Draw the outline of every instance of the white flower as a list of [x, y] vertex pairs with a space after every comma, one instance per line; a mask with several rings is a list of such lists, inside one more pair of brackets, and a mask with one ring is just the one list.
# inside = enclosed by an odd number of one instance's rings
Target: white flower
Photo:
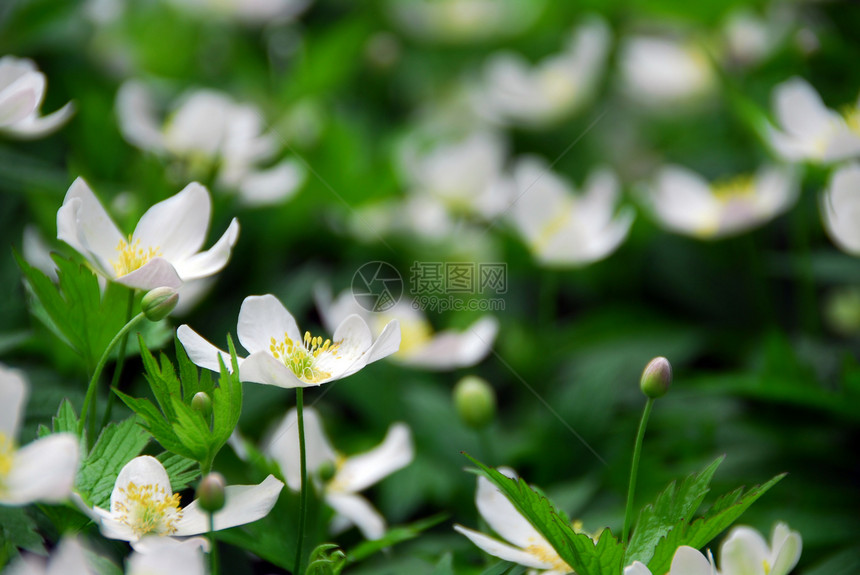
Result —
[[56, 433], [35, 441], [19, 449], [16, 444], [17, 435], [24, 409], [28, 385], [21, 373], [0, 364], [0, 504], [17, 506], [39, 501], [53, 503], [65, 500], [71, 493], [79, 462], [79, 439], [72, 433]]
[[71, 102], [47, 116], [39, 116], [39, 109], [43, 101], [46, 85], [46, 79], [31, 60], [18, 58], [11, 56], [5, 56], [0, 59], [0, 132], [24, 139], [37, 138], [56, 130], [70, 117], [74, 110]]
[[518, 193], [510, 209], [510, 217], [518, 231], [538, 260], [545, 265], [584, 265], [607, 257], [625, 240], [634, 219], [633, 209], [627, 206], [618, 211], [619, 184], [614, 174], [606, 169], [594, 170], [587, 179], [582, 194], [576, 195], [570, 185], [550, 170], [545, 163], [535, 158], [526, 158], [519, 161], [513, 170]]
[[135, 551], [128, 557], [126, 575], [206, 575], [206, 561], [202, 551], [208, 551], [209, 543], [205, 538], [196, 537], [180, 541], [171, 537], [146, 536], [135, 543]]
[[771, 145], [778, 154], [788, 161], [801, 161], [806, 160], [824, 163], [830, 163], [860, 156], [860, 100], [855, 105], [847, 107], [843, 115], [827, 108], [819, 95], [812, 86], [803, 79], [795, 77], [777, 86], [773, 92], [773, 106], [779, 128], [769, 127], [768, 134]]
[[683, 234], [706, 239], [719, 238], [739, 233], [755, 227], [777, 216], [792, 206], [798, 196], [798, 185], [794, 174], [789, 168], [773, 166], [763, 166], [753, 175], [742, 175], [720, 182], [710, 183], [698, 174], [680, 166], [671, 165], [663, 168], [657, 174], [654, 185], [647, 191], [646, 198], [656, 216], [666, 228]]
[[[566, 575], [573, 571], [560, 557], [549, 543], [496, 487], [485, 477], [479, 475], [476, 496], [476, 505], [481, 516], [491, 529], [501, 536], [507, 543], [460, 525], [455, 525], [454, 529], [464, 535], [485, 552], [506, 561], [510, 561], [530, 568], [529, 575], [540, 573], [544, 575]], [[516, 478], [515, 472], [507, 468], [499, 468], [500, 472], [511, 478]]]
[[860, 164], [854, 163], [840, 167], [832, 174], [829, 186], [821, 196], [820, 209], [827, 232], [834, 243], [841, 249], [855, 256], [860, 256]]
[[3, 571], [4, 575], [95, 575], [101, 572], [86, 558], [86, 551], [77, 538], [68, 536], [63, 538], [48, 559], [29, 554], [23, 555], [11, 564], [7, 569]]
[[472, 95], [473, 105], [476, 113], [502, 125], [542, 126], [558, 120], [580, 109], [593, 94], [607, 57], [611, 35], [609, 28], [601, 18], [593, 17], [582, 24], [574, 31], [564, 51], [532, 66], [516, 53], [501, 53], [491, 57], [485, 67], [483, 83]]
[[[140, 456], [133, 459], [122, 468], [116, 480], [110, 499], [110, 509], [106, 510], [96, 506], [88, 514], [99, 523], [102, 534], [108, 538], [129, 541], [137, 548], [137, 542], [145, 536], [174, 536], [178, 537], [198, 535], [209, 531], [209, 515], [200, 508], [196, 500], [184, 507], [180, 507], [180, 495], [172, 492], [170, 481], [164, 466], [152, 456]], [[259, 485], [238, 485], [225, 487], [225, 506], [214, 514], [214, 529], [219, 530], [256, 521], [267, 515], [274, 505], [283, 486], [281, 481], [270, 475]], [[143, 551], [147, 544], [144, 540]]]
[[[707, 557], [697, 550], [688, 546], [679, 546], [673, 557], [670, 570], [666, 575], [717, 575], [717, 571], [713, 561], [713, 558], [709, 552]], [[652, 575], [648, 567], [638, 561], [634, 561], [632, 565], [625, 567], [622, 575]], [[723, 575], [730, 575], [732, 574], [723, 571]], [[742, 575], [738, 573], [735, 575]]]
[[265, 24], [275, 20], [287, 20], [298, 16], [310, 4], [312, 0], [169, 0], [177, 7], [198, 13], [202, 16], [219, 16], [233, 18], [248, 24]]
[[[248, 296], [241, 306], [237, 330], [240, 343], [251, 354], [246, 358], [240, 358], [239, 365], [241, 381], [273, 385], [286, 388], [316, 386], [351, 375], [369, 364], [397, 351], [400, 343], [400, 328], [397, 321], [389, 322], [375, 342], [367, 324], [357, 315], [348, 316], [336, 329], [332, 340], [311, 336], [309, 332], [302, 336], [294, 318], [273, 295]], [[177, 335], [191, 360], [199, 366], [215, 371], [220, 371], [218, 356], [222, 357], [227, 368], [231, 365], [229, 354], [215, 347], [185, 324], [177, 329]]]
[[[308, 408], [304, 410], [304, 422], [308, 476], [317, 479], [323, 498], [337, 513], [332, 525], [333, 531], [339, 531], [355, 524], [367, 539], [378, 539], [384, 535], [386, 528], [385, 520], [359, 492], [409, 464], [415, 455], [409, 427], [401, 422], [391, 425], [382, 443], [374, 449], [361, 454], [345, 457], [334, 450], [324, 433], [319, 416], [315, 410]], [[297, 491], [301, 489], [300, 456], [297, 417], [296, 409], [291, 409], [278, 427], [263, 450], [278, 462], [290, 488]], [[320, 472], [326, 468], [334, 473], [326, 477], [320, 477]]]
[[147, 290], [162, 286], [178, 288], [183, 281], [208, 277], [218, 272], [226, 265], [238, 236], [239, 222], [234, 218], [224, 234], [213, 247], [204, 252], [200, 251], [206, 237], [211, 213], [211, 199], [206, 188], [195, 182], [188, 185], [178, 194], [154, 205], [143, 215], [132, 234], [126, 237], [122, 234], [84, 180], [79, 177], [71, 186], [57, 215], [58, 238], [64, 241], [85, 257], [97, 272], [108, 279], [129, 287]]
[[796, 566], [802, 551], [802, 539], [798, 532], [790, 530], [787, 524], [780, 522], [773, 527], [770, 546], [758, 531], [746, 526], [735, 527], [724, 540], [720, 549], [720, 567], [723, 575], [786, 575]]
[[772, 55], [779, 46], [785, 39], [792, 25], [793, 16], [787, 7], [781, 4], [771, 6], [765, 16], [760, 16], [746, 7], [733, 10], [725, 19], [722, 26], [722, 33], [727, 54], [731, 62], [743, 66], [752, 66], [762, 62]]
[[157, 117], [154, 101], [146, 86], [139, 82], [128, 81], [119, 89], [116, 105], [121, 131], [128, 141], [139, 148], [186, 161], [192, 172], [208, 173], [214, 166], [218, 168], [218, 185], [237, 190], [241, 201], [248, 206], [270, 205], [287, 199], [297, 192], [305, 177], [305, 169], [296, 161], [286, 160], [270, 168], [260, 168], [277, 154], [279, 148], [276, 133], [264, 133], [263, 116], [254, 106], [234, 102], [229, 96], [213, 90], [198, 90], [187, 93], [178, 100], [175, 110], [163, 125]]
[[392, 360], [407, 366], [440, 371], [473, 366], [482, 360], [490, 352], [498, 331], [498, 321], [492, 316], [483, 317], [461, 331], [449, 330], [434, 333], [431, 324], [417, 307], [403, 299], [386, 311], [371, 313], [358, 304], [352, 292], [348, 290], [342, 292], [333, 301], [329, 291], [321, 286], [314, 293], [322, 323], [330, 330], [350, 314], [358, 314], [369, 324], [373, 332], [381, 333], [387, 323], [396, 320], [400, 325], [401, 337], [399, 350], [391, 356]]

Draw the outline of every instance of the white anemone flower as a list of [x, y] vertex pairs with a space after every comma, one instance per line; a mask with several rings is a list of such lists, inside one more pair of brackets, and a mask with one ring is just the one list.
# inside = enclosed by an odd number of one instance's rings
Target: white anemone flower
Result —
[[476, 365], [489, 354], [499, 329], [498, 320], [492, 316], [484, 316], [462, 330], [450, 329], [434, 333], [432, 326], [423, 313], [412, 303], [402, 300], [385, 311], [371, 313], [359, 304], [350, 290], [343, 291], [333, 300], [328, 289], [320, 286], [314, 291], [317, 307], [323, 323], [327, 329], [331, 329], [351, 314], [357, 314], [363, 318], [375, 333], [381, 333], [387, 323], [395, 320], [400, 324], [401, 340], [399, 350], [391, 356], [392, 360], [405, 366], [437, 371], [451, 370]]
[[9, 56], [0, 57], [0, 134], [4, 133], [22, 139], [29, 139], [41, 137], [57, 129], [68, 120], [74, 110], [72, 103], [68, 103], [58, 110], [46, 116], [40, 116], [39, 112], [44, 96], [46, 85], [46, 79], [43, 73], [39, 71], [31, 60]]
[[[146, 552], [148, 536], [162, 536], [184, 537], [207, 533], [209, 529], [209, 514], [201, 509], [197, 500], [184, 507], [180, 507], [180, 495], [173, 493], [168, 475], [162, 463], [150, 456], [138, 456], [124, 466], [117, 477], [110, 499], [110, 508], [106, 510], [96, 506], [88, 513], [99, 525], [102, 534], [107, 538], [128, 541], [136, 548], [139, 540], [142, 545], [141, 549]], [[270, 474], [260, 485], [238, 485], [225, 487], [225, 506], [214, 514], [214, 530], [220, 530], [256, 521], [267, 515], [278, 499], [283, 483]]]
[[[666, 575], [717, 575], [717, 571], [712, 556], [709, 551], [707, 557], [697, 550], [689, 546], [679, 546], [674, 555], [670, 569]], [[625, 567], [622, 575], [652, 575], [650, 569], [645, 565], [638, 561], [634, 561], [632, 565]], [[740, 575], [741, 572], [724, 571], [725, 575]]]
[[786, 167], [763, 166], [753, 175], [740, 175], [727, 180], [710, 183], [697, 173], [679, 166], [670, 165], [662, 168], [657, 174], [654, 185], [646, 191], [646, 199], [661, 224], [672, 231], [703, 239], [714, 239], [738, 234], [767, 222], [792, 207], [798, 195], [798, 182], [792, 170]]
[[[332, 524], [332, 531], [337, 532], [355, 525], [368, 540], [380, 539], [386, 531], [386, 521], [359, 492], [409, 464], [413, 460], [414, 454], [411, 432], [408, 426], [402, 423], [392, 424], [381, 444], [369, 451], [348, 457], [335, 451], [324, 433], [319, 415], [313, 408], [306, 408], [304, 412], [304, 425], [306, 446], [306, 460], [309, 477], [315, 480], [325, 502], [337, 512]], [[280, 465], [289, 487], [295, 491], [301, 490], [301, 475], [297, 412], [292, 408], [281, 422], [263, 450]]]
[[853, 163], [841, 167], [832, 174], [829, 186], [821, 196], [820, 209], [826, 229], [831, 239], [839, 248], [848, 253], [860, 257], [860, 163]]
[[31, 554], [23, 555], [13, 562], [3, 571], [4, 575], [96, 575], [101, 572], [88, 560], [84, 546], [74, 537], [64, 537], [47, 559]]
[[132, 288], [147, 290], [162, 286], [177, 288], [185, 281], [208, 277], [220, 271], [227, 263], [239, 232], [239, 222], [234, 218], [226, 231], [213, 247], [206, 251], [200, 252], [207, 234], [211, 212], [211, 199], [206, 188], [195, 182], [188, 185], [179, 193], [149, 208], [141, 218], [132, 234], [124, 237], [82, 177], [77, 178], [71, 186], [57, 215], [58, 239], [64, 241], [86, 258], [96, 272], [108, 279]]
[[720, 551], [720, 569], [726, 575], [787, 575], [796, 565], [802, 552], [802, 538], [798, 532], [790, 530], [787, 524], [780, 522], [774, 526], [769, 544], [759, 532], [749, 527], [739, 526], [732, 529], [722, 544]]
[[[556, 551], [548, 542], [499, 490], [496, 486], [483, 476], [479, 476], [477, 482], [476, 505], [481, 516], [491, 529], [503, 538], [507, 543], [461, 525], [455, 525], [454, 529], [464, 535], [485, 552], [501, 559], [529, 567], [528, 575], [567, 575], [574, 570], [561, 559]], [[515, 471], [508, 468], [499, 468], [498, 471], [511, 478], [517, 478]]]
[[576, 194], [570, 185], [549, 169], [544, 162], [535, 158], [524, 158], [514, 167], [514, 178], [519, 192], [511, 207], [509, 216], [534, 255], [543, 264], [551, 266], [566, 266], [585, 265], [605, 258], [615, 251], [626, 238], [635, 216], [633, 209], [629, 206], [618, 210], [620, 186], [615, 174], [606, 169], [595, 169], [587, 178], [581, 194]]
[[748, 67], [754, 66], [769, 58], [786, 39], [793, 26], [794, 15], [786, 5], [771, 5], [766, 15], [761, 16], [746, 7], [733, 9], [722, 23], [722, 33], [726, 54], [732, 64]]
[[787, 161], [810, 161], [822, 163], [830, 163], [852, 158], [860, 157], [860, 100], [854, 105], [846, 107], [845, 111], [841, 114], [826, 107], [819, 95], [811, 85], [803, 79], [795, 77], [777, 86], [773, 92], [773, 106], [779, 128], [769, 127], [768, 132], [769, 141], [774, 150]]
[[127, 558], [126, 575], [207, 575], [207, 563], [203, 552], [208, 551], [209, 543], [207, 539], [200, 537], [180, 540], [169, 537], [146, 536], [135, 543], [135, 551]]
[[515, 53], [502, 53], [492, 56], [485, 66], [483, 83], [471, 96], [476, 113], [502, 125], [544, 126], [571, 114], [578, 110], [593, 96], [601, 73], [605, 66], [612, 34], [606, 23], [598, 17], [592, 17], [579, 26], [572, 34], [564, 51], [546, 59], [533, 66]]
[[73, 433], [55, 433], [35, 441], [18, 449], [16, 442], [28, 391], [28, 384], [21, 373], [0, 364], [0, 505], [18, 506], [36, 502], [56, 503], [65, 500], [71, 493], [79, 462], [79, 439]]
[[[370, 328], [358, 315], [352, 315], [344, 319], [334, 332], [333, 339], [324, 339], [306, 332], [303, 337], [294, 318], [275, 296], [269, 294], [261, 296], [249, 296], [244, 300], [240, 310], [237, 330], [239, 342], [251, 355], [239, 359], [239, 376], [242, 381], [272, 385], [285, 388], [316, 386], [351, 375], [371, 363], [396, 352], [400, 343], [400, 327], [396, 320], [388, 323], [374, 343]], [[184, 324], [177, 329], [177, 335], [191, 360], [198, 366], [219, 372], [219, 355], [226, 366], [231, 367], [231, 360], [229, 354], [217, 348]]]

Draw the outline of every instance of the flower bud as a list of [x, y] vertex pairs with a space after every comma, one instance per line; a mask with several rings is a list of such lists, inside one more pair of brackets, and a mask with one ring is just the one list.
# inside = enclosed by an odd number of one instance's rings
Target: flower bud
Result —
[[208, 419], [212, 411], [212, 401], [208, 394], [202, 391], [198, 392], [192, 397], [191, 406], [193, 410], [197, 411], [203, 415], [204, 419]]
[[154, 322], [162, 320], [177, 306], [179, 295], [175, 289], [167, 287], [158, 287], [146, 293], [143, 297], [141, 303], [142, 311], [147, 319]]
[[317, 474], [320, 480], [324, 483], [326, 483], [332, 480], [336, 473], [336, 468], [334, 463], [330, 461], [324, 461], [317, 469]]
[[460, 380], [456, 385], [453, 391], [455, 407], [462, 421], [468, 426], [474, 429], [480, 429], [485, 427], [495, 418], [496, 404], [496, 399], [494, 391], [488, 382], [476, 376], [467, 376]]
[[213, 513], [218, 511], [224, 507], [226, 482], [223, 476], [217, 472], [211, 472], [201, 480], [196, 493], [200, 508], [209, 513]]
[[648, 363], [643, 372], [640, 381], [640, 388], [647, 397], [654, 399], [661, 397], [666, 394], [672, 382], [672, 367], [668, 360], [664, 357], [658, 357], [653, 359]]

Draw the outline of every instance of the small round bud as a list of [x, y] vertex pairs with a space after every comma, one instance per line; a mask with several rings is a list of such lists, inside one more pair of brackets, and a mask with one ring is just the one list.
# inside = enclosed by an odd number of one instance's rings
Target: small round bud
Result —
[[208, 394], [202, 391], [195, 394], [192, 398], [191, 405], [192, 409], [201, 413], [205, 419], [211, 415], [212, 409], [212, 401]]
[[336, 467], [334, 463], [330, 461], [324, 461], [317, 469], [317, 474], [320, 480], [324, 483], [326, 483], [332, 480], [336, 473]]
[[672, 382], [672, 367], [668, 360], [664, 357], [658, 357], [653, 359], [648, 363], [643, 372], [640, 381], [640, 388], [647, 397], [654, 399], [661, 397], [666, 394]]
[[164, 319], [177, 305], [179, 298], [177, 290], [167, 287], [158, 287], [146, 293], [143, 297], [141, 303], [142, 311], [147, 319], [154, 322]]
[[828, 295], [824, 307], [824, 317], [829, 328], [841, 336], [850, 336], [860, 332], [860, 289], [852, 287], [835, 290]]
[[217, 472], [211, 472], [201, 480], [196, 493], [200, 508], [209, 513], [213, 513], [218, 511], [224, 507], [226, 482], [223, 476]]
[[453, 391], [455, 407], [462, 421], [468, 426], [474, 429], [480, 429], [485, 427], [494, 419], [496, 410], [496, 397], [493, 389], [487, 381], [477, 376], [466, 376], [457, 383]]

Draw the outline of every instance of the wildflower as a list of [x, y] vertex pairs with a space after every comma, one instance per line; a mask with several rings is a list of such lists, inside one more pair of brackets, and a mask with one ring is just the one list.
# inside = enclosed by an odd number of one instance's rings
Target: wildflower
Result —
[[[349, 457], [343, 456], [334, 450], [324, 433], [319, 415], [310, 407], [304, 410], [304, 422], [308, 473], [316, 481], [324, 499], [337, 513], [332, 525], [333, 531], [339, 531], [355, 524], [367, 539], [379, 539], [385, 533], [386, 525], [383, 518], [359, 492], [409, 464], [415, 455], [409, 427], [402, 423], [395, 423], [389, 429], [382, 443], [370, 451]], [[264, 451], [279, 463], [290, 488], [296, 491], [301, 490], [300, 455], [296, 409], [291, 409], [277, 428]]]
[[7, 56], [0, 58], [0, 132], [24, 139], [38, 138], [52, 132], [65, 123], [74, 111], [72, 103], [68, 103], [58, 110], [46, 116], [39, 116], [39, 109], [43, 101], [46, 84], [46, 79], [43, 73], [39, 71], [31, 60]]
[[[679, 546], [673, 557], [670, 570], [666, 575], [717, 575], [717, 571], [712, 556], [709, 551], [707, 558], [697, 550], [688, 546]], [[632, 565], [625, 567], [622, 575], [652, 575], [650, 570], [642, 563], [638, 561], [634, 561]], [[732, 575], [724, 571], [723, 575]]]
[[28, 390], [28, 385], [22, 374], [0, 364], [0, 505], [24, 505], [35, 501], [52, 503], [62, 501], [70, 495], [79, 463], [79, 450], [78, 439], [73, 433], [58, 433], [49, 435], [20, 448], [15, 444]]
[[820, 209], [825, 227], [831, 239], [838, 247], [846, 252], [856, 256], [860, 256], [860, 164], [854, 163], [840, 167], [832, 174], [829, 186], [821, 196]]
[[305, 10], [312, 0], [170, 0], [171, 3], [179, 8], [204, 16], [220, 16], [226, 18], [233, 18], [243, 23], [250, 24], [266, 24], [276, 20], [289, 20], [296, 17]]
[[[389, 322], [374, 343], [369, 326], [358, 316], [351, 315], [343, 320], [334, 332], [333, 338], [324, 340], [307, 332], [302, 336], [293, 317], [273, 295], [248, 296], [241, 306], [237, 331], [240, 342], [251, 355], [239, 360], [240, 378], [244, 381], [272, 385], [287, 388], [315, 386], [353, 374], [369, 364], [397, 351], [400, 343], [400, 327], [396, 320]], [[218, 356], [223, 358], [225, 366], [231, 366], [229, 354], [215, 347], [186, 325], [181, 325], [176, 332], [191, 360], [199, 366], [215, 371], [220, 371]]]
[[71, 186], [57, 215], [58, 238], [66, 242], [87, 259], [96, 272], [108, 279], [132, 288], [148, 290], [163, 286], [178, 288], [182, 282], [207, 277], [219, 272], [226, 265], [238, 236], [239, 224], [234, 217], [227, 230], [214, 246], [205, 252], [200, 251], [207, 234], [211, 211], [211, 200], [207, 189], [194, 181], [176, 195], [152, 206], [141, 218], [132, 234], [126, 237], [121, 233], [84, 180], [79, 177]]
[[94, 575], [102, 572], [95, 564], [88, 559], [86, 550], [77, 538], [66, 536], [59, 543], [47, 559], [31, 554], [24, 554], [10, 564], [9, 569], [2, 572], [12, 575]]
[[798, 532], [790, 530], [786, 523], [780, 522], [774, 526], [769, 545], [758, 531], [746, 526], [738, 526], [732, 529], [722, 544], [720, 551], [720, 571], [725, 575], [786, 575], [796, 566], [802, 551], [802, 539]]
[[208, 551], [209, 543], [205, 538], [197, 537], [186, 539], [181, 541], [170, 537], [147, 536], [135, 543], [135, 549], [127, 560], [126, 575], [207, 575], [206, 562], [202, 551]]

